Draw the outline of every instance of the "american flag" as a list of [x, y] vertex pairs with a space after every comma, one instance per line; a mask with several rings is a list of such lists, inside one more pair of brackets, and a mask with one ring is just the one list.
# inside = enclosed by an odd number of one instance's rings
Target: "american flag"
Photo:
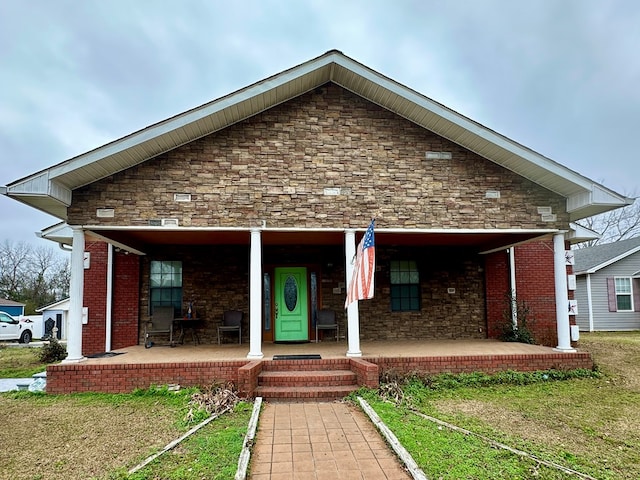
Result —
[[374, 232], [374, 227], [375, 219], [373, 219], [368, 227], [364, 236], [358, 245], [355, 258], [353, 272], [347, 292], [347, 297], [345, 303], [345, 309], [352, 303], [357, 300], [373, 298], [374, 294], [375, 249]]

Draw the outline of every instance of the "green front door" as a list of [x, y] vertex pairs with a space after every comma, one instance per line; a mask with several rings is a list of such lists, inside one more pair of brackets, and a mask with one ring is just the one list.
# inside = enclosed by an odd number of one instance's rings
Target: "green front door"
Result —
[[275, 279], [274, 299], [275, 313], [275, 341], [308, 341], [309, 337], [308, 330], [307, 276], [307, 269], [303, 267], [285, 267], [276, 269], [274, 273]]

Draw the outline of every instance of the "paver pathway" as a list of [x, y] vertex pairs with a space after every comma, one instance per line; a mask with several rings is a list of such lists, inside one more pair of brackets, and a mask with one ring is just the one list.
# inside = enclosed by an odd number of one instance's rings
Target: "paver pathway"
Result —
[[357, 480], [405, 480], [411, 478], [365, 414], [352, 405], [338, 402], [319, 403], [265, 403], [260, 417], [255, 446], [251, 457], [250, 480]]

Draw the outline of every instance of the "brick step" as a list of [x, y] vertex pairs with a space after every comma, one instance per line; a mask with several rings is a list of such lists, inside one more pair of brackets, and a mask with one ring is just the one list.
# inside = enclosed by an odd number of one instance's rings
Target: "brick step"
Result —
[[319, 360], [264, 360], [262, 363], [262, 371], [314, 371], [321, 370], [325, 371], [330, 370], [350, 370], [350, 363], [348, 359], [321, 359]]
[[287, 387], [259, 386], [255, 391], [255, 397], [260, 396], [265, 400], [273, 402], [282, 401], [303, 401], [334, 400], [341, 399], [359, 388], [357, 385], [344, 385], [342, 386], [303, 386]]
[[309, 387], [314, 386], [342, 386], [346, 385], [355, 386], [357, 383], [357, 377], [355, 373], [350, 370], [315, 370], [311, 371], [263, 371], [258, 375], [258, 386], [278, 386], [282, 387], [305, 386]]

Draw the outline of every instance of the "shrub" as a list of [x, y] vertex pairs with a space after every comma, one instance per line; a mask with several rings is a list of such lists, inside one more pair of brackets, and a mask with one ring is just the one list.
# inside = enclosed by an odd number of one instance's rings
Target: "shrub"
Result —
[[39, 361], [43, 363], [53, 363], [58, 362], [64, 359], [67, 355], [66, 348], [62, 345], [53, 337], [49, 342], [45, 343], [41, 349], [38, 355]]
[[[508, 307], [504, 311], [503, 316], [505, 321], [502, 327], [501, 340], [508, 342], [517, 342], [529, 344], [535, 344], [535, 339], [529, 327], [534, 321], [529, 308], [525, 301], [518, 302], [517, 299], [509, 294], [507, 294]], [[512, 322], [512, 313], [515, 311], [517, 318], [517, 325]]]

